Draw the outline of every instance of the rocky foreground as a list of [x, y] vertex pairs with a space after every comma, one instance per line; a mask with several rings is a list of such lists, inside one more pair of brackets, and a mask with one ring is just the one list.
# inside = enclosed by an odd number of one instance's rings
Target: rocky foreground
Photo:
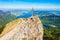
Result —
[[43, 27], [40, 19], [39, 18], [34, 16], [35, 17], [25, 18], [21, 18], [13, 21], [7, 24], [3, 31], [0, 35], [0, 40], [43, 40]]

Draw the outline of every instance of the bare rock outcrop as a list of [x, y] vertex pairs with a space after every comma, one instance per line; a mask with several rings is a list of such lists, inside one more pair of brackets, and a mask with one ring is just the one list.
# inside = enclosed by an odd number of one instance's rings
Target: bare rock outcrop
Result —
[[13, 21], [7, 24], [3, 31], [0, 35], [0, 40], [43, 40], [43, 27], [41, 21], [38, 17], [34, 16], [32, 17], [25, 19], [27, 18], [21, 18]]

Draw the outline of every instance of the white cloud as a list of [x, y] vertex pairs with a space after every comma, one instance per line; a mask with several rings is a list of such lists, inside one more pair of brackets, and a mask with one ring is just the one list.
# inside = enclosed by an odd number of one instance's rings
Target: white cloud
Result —
[[31, 9], [33, 7], [35, 9], [43, 9], [41, 10], [48, 9], [59, 9], [60, 11], [60, 6], [58, 5], [46, 4], [31, 4], [27, 3], [23, 4], [25, 3], [21, 4], [23, 3], [14, 5], [13, 4], [0, 6], [0, 9], [4, 9], [2, 8], [9, 9]]

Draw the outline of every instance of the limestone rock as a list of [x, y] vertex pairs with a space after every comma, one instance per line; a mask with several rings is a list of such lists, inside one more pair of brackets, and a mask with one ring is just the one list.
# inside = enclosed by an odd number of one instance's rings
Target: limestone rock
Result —
[[40, 19], [39, 18], [34, 16], [35, 17], [26, 18], [28, 19], [24, 18], [21, 18], [13, 21], [7, 24], [3, 31], [0, 35], [0, 40], [43, 40], [43, 27]]

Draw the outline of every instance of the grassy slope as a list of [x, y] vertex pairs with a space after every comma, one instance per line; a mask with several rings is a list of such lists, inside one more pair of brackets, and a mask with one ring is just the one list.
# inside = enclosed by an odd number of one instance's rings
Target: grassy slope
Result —
[[[45, 37], [44, 40], [49, 40], [50, 39], [50, 40], [60, 40], [59, 38], [60, 38], [60, 32], [59, 31], [60, 29], [59, 28], [60, 28], [60, 19], [58, 17], [40, 17], [42, 21], [43, 24], [46, 24], [49, 25], [51, 28], [49, 28], [48, 29], [44, 26], [45, 34], [48, 37], [47, 39]], [[56, 28], [53, 28], [53, 26], [56, 26]], [[59, 27], [59, 28], [58, 28]]]
[[15, 19], [15, 16], [10, 14], [9, 13], [9, 17], [6, 13], [5, 15], [7, 15], [2, 17], [4, 18], [0, 17], [0, 34], [1, 32], [7, 23]]

